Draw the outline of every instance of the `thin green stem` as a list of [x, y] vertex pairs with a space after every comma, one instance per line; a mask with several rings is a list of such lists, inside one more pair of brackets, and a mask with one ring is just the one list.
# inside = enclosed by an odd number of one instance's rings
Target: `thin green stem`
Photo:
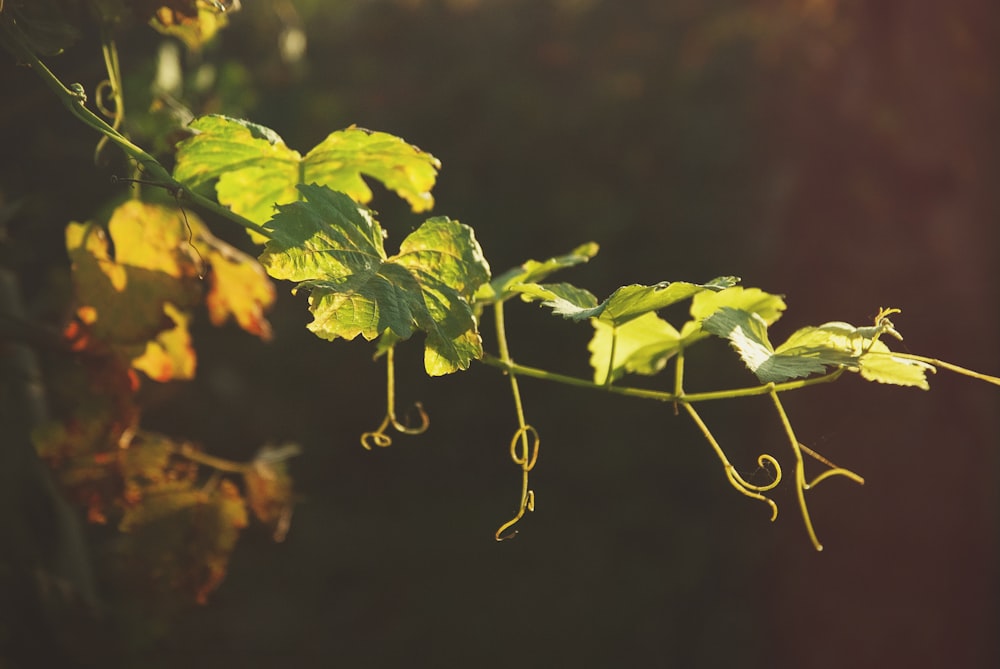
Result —
[[722, 463], [728, 480], [731, 486], [745, 496], [765, 502], [771, 509], [772, 513], [771, 520], [776, 520], [778, 513], [777, 504], [771, 499], [761, 494], [776, 487], [780, 482], [782, 475], [780, 465], [776, 459], [768, 454], [763, 454], [758, 457], [758, 464], [762, 467], [769, 465], [774, 467], [776, 472], [775, 478], [771, 483], [764, 486], [758, 486], [751, 484], [744, 479], [730, 462], [724, 451], [700, 416], [691, 404], [683, 403], [684, 407], [709, 443]]
[[479, 360], [484, 364], [505, 370], [510, 373], [571, 386], [606, 392], [626, 396], [668, 402], [693, 403], [743, 397], [766, 395], [770, 393], [772, 389], [780, 393], [834, 381], [844, 373], [842, 368], [825, 375], [779, 383], [716, 391], [697, 393], [679, 393], [613, 385], [607, 386], [588, 380], [515, 363], [511, 361], [486, 354]]
[[373, 431], [363, 433], [360, 438], [361, 445], [367, 450], [371, 450], [373, 445], [382, 448], [392, 446], [392, 439], [386, 430], [391, 426], [400, 434], [415, 435], [425, 432], [429, 426], [429, 417], [419, 401], [414, 404], [420, 418], [420, 423], [414, 427], [408, 426], [397, 419], [395, 408], [396, 404], [395, 388], [394, 345], [386, 350], [386, 413], [380, 425]]
[[540, 439], [536, 430], [526, 422], [516, 373], [511, 369], [514, 365], [510, 356], [506, 333], [503, 301], [498, 301], [494, 306], [494, 318], [500, 356], [500, 361], [504, 364], [510, 383], [518, 425], [510, 444], [510, 451], [513, 462], [522, 468], [522, 490], [518, 510], [514, 516], [498, 528], [495, 534], [496, 541], [500, 541], [515, 536], [517, 531], [506, 533], [509, 529], [519, 522], [526, 512], [534, 510], [534, 493], [529, 487], [529, 473], [533, 468], [537, 459]]
[[618, 328], [613, 326], [612, 327], [610, 352], [608, 366], [603, 385], [610, 386], [613, 381], [614, 366], [618, 340]]
[[[185, 189], [154, 157], [132, 142], [120, 132], [86, 107], [86, 96], [79, 84], [68, 87], [44, 64], [24, 42], [19, 33], [5, 21], [0, 20], [0, 42], [22, 62], [30, 67], [68, 110], [83, 123], [102, 135], [122, 150], [140, 166], [147, 183], [161, 187], [173, 193], [180, 199], [187, 199], [204, 209], [226, 218], [267, 238], [271, 237], [270, 232], [258, 224], [199, 194]], [[113, 65], [117, 65], [117, 58], [115, 54]]]
[[[812, 523], [805, 497], [805, 492], [826, 479], [835, 476], [843, 476], [861, 485], [865, 484], [864, 479], [852, 471], [839, 467], [818, 453], [807, 447], [798, 440], [776, 391], [770, 394], [791, 446], [795, 457], [795, 479], [796, 493], [804, 523], [810, 538], [817, 551], [823, 550], [823, 546], [819, 541]], [[817, 476], [812, 481], [806, 482], [803, 454], [804, 452], [830, 468]]]
[[683, 385], [684, 365], [685, 362], [684, 349], [680, 347], [675, 358], [674, 392], [675, 397], [680, 397], [684, 395]]
[[966, 368], [933, 358], [917, 355], [893, 351], [890, 355], [894, 357], [924, 362], [935, 366], [939, 366], [954, 372], [979, 380], [996, 385], [1000, 386], [1000, 377], [983, 374]]

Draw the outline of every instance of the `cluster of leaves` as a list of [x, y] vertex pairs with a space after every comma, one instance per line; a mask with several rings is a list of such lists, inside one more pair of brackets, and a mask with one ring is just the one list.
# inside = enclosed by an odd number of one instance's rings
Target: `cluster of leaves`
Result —
[[[766, 332], [787, 308], [781, 296], [739, 285], [737, 277], [721, 276], [706, 283], [676, 282], [622, 286], [601, 302], [591, 292], [568, 283], [544, 283], [553, 272], [590, 260], [599, 248], [592, 242], [545, 261], [530, 260], [494, 278], [471, 228], [445, 217], [430, 218], [402, 241], [395, 256], [385, 251], [386, 234], [365, 204], [372, 195], [362, 177], [378, 179], [419, 211], [431, 205], [431, 191], [439, 164], [434, 157], [390, 135], [352, 128], [333, 133], [302, 157], [269, 128], [221, 116], [208, 116], [191, 124], [195, 135], [179, 144], [174, 178], [184, 186], [219, 201], [245, 221], [253, 239], [264, 244], [259, 260], [271, 277], [296, 282], [296, 290], [308, 291], [313, 320], [307, 327], [321, 338], [377, 340], [377, 353], [385, 353], [417, 332], [425, 334], [425, 370], [433, 376], [467, 369], [474, 359], [502, 366], [510, 376], [520, 425], [511, 446], [512, 459], [524, 469], [525, 483], [518, 519], [534, 505], [534, 495], [527, 487], [527, 474], [537, 459], [537, 432], [525, 421], [514, 376], [521, 373], [575, 383], [584, 382], [512, 364], [502, 326], [502, 305], [514, 297], [548, 306], [556, 316], [593, 325], [590, 347], [591, 387], [683, 404], [723, 460], [729, 480], [742, 493], [775, 504], [762, 494], [780, 481], [780, 466], [772, 455], [761, 456], [777, 473], [773, 485], [756, 487], [741, 479], [690, 404], [701, 400], [771, 392], [783, 421], [788, 424], [776, 393], [834, 379], [844, 371], [858, 372], [865, 380], [928, 389], [927, 374], [937, 368], [926, 358], [892, 352], [881, 338], [886, 334], [902, 339], [888, 317], [899, 310], [881, 310], [873, 326], [857, 327], [839, 321], [800, 329], [775, 349]], [[712, 336], [727, 339], [762, 385], [700, 396], [684, 393], [682, 359], [685, 349]], [[655, 376], [673, 359], [678, 359], [672, 392], [640, 390], [614, 385], [628, 374]], [[485, 355], [479, 325], [487, 307], [495, 308], [501, 358]], [[812, 454], [834, 472], [861, 481], [857, 475], [834, 466], [795, 440], [789, 426], [789, 436], [799, 464], [796, 474], [800, 492], [808, 488], [801, 465], [802, 452]], [[690, 300], [690, 319], [675, 328], [659, 312]], [[365, 436], [384, 446], [392, 442], [382, 433], [388, 424], [406, 432], [393, 416], [390, 359], [389, 413], [380, 430]], [[804, 499], [800, 496], [803, 517], [817, 547]]]
[[[284, 449], [282, 459], [265, 449], [250, 463], [231, 463], [204, 454], [190, 444], [141, 430], [137, 393], [142, 377], [157, 382], [193, 379], [197, 359], [188, 329], [195, 309], [203, 304], [212, 323], [219, 326], [231, 319], [248, 332], [266, 340], [271, 328], [263, 313], [274, 301], [274, 287], [257, 261], [213, 236], [198, 217], [172, 206], [130, 199], [115, 207], [108, 222], [69, 223], [66, 229], [66, 246], [71, 262], [74, 309], [64, 333], [73, 357], [55, 364], [49, 376], [58, 418], [36, 430], [38, 453], [53, 467], [66, 491], [86, 508], [89, 520], [106, 524], [113, 517], [126, 537], [119, 544], [133, 570], [151, 577], [166, 590], [189, 592], [200, 602], [220, 582], [239, 530], [247, 525], [247, 503], [259, 520], [272, 527], [279, 540], [287, 530], [292, 501], [291, 483], [281, 461], [293, 452]], [[217, 475], [222, 471], [241, 479], [247, 500], [234, 483]], [[216, 473], [206, 477], [200, 463]]]

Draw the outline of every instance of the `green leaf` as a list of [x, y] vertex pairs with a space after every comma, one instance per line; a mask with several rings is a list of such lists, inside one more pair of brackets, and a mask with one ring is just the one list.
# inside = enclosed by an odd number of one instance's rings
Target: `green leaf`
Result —
[[516, 292], [525, 292], [511, 290], [514, 285], [522, 283], [526, 284], [539, 282], [558, 270], [587, 262], [596, 255], [599, 249], [598, 244], [591, 242], [579, 246], [567, 254], [550, 258], [544, 261], [528, 260], [520, 266], [510, 269], [496, 277], [488, 284], [481, 287], [475, 296], [478, 303], [488, 303], [508, 298]]
[[[680, 336], [676, 329], [654, 313], [646, 313], [617, 328], [599, 319], [592, 320], [595, 331], [587, 349], [591, 351], [590, 363], [594, 370], [594, 382], [600, 384], [611, 383], [627, 373], [651, 375], [661, 372], [669, 359], [678, 351]], [[614, 363], [610, 363], [613, 349]]]
[[641, 315], [661, 309], [694, 296], [706, 290], [716, 291], [735, 285], [740, 280], [735, 277], [719, 277], [705, 284], [694, 284], [686, 282], [662, 282], [653, 286], [631, 285], [619, 288], [606, 300], [601, 311], [595, 315], [603, 321], [614, 326], [620, 326]]
[[926, 376], [927, 372], [936, 373], [936, 368], [932, 365], [922, 361], [901, 358], [894, 356], [890, 352], [872, 351], [859, 357], [860, 375], [867, 380], [881, 383], [905, 386], [913, 386], [925, 390], [929, 390], [929, 383]]
[[353, 127], [333, 132], [304, 156], [287, 146], [274, 131], [253, 123], [217, 115], [208, 115], [195, 120], [189, 127], [198, 133], [178, 144], [174, 177], [189, 187], [202, 192], [209, 191], [213, 182], [220, 203], [256, 223], [263, 224], [273, 216], [275, 206], [299, 200], [298, 183], [316, 183], [347, 194], [359, 203], [369, 203], [373, 193], [362, 177], [376, 178], [410, 204], [414, 212], [425, 211], [433, 206], [432, 190], [440, 163], [435, 157], [390, 134], [365, 130]]
[[886, 330], [878, 327], [857, 328], [844, 322], [831, 322], [820, 326], [803, 328], [794, 333], [775, 350], [767, 338], [767, 324], [759, 314], [727, 307], [723, 307], [704, 320], [702, 325], [706, 331], [728, 339], [748, 367], [764, 383], [779, 382], [825, 372], [828, 367], [841, 367], [858, 372], [867, 380], [929, 389], [925, 373], [936, 369], [926, 362], [895, 356], [878, 337]]
[[[690, 311], [693, 319], [687, 322], [679, 332], [670, 324], [651, 311], [615, 327], [607, 319], [595, 318], [591, 320], [596, 332], [588, 347], [592, 354], [590, 362], [594, 370], [596, 384], [608, 382], [609, 369], [612, 382], [627, 373], [654, 375], [663, 370], [668, 360], [682, 350], [711, 334], [700, 327], [703, 319], [725, 306], [737, 307], [758, 314], [768, 323], [777, 320], [785, 306], [780, 297], [766, 293], [758, 289], [731, 285], [734, 279], [730, 277], [723, 277], [701, 286], [706, 288], [694, 293]], [[691, 284], [686, 284], [679, 293], [689, 292]], [[614, 351], [614, 365], [609, 364], [612, 347]]]
[[512, 285], [509, 292], [513, 294], [520, 294], [525, 301], [541, 301], [543, 306], [551, 308], [556, 315], [572, 318], [582, 310], [589, 310], [597, 306], [597, 298], [588, 291], [567, 283], [549, 284], [525, 283]]
[[759, 314], [727, 307], [723, 307], [703, 321], [703, 328], [710, 333], [728, 339], [749, 369], [764, 383], [785, 381], [790, 379], [804, 377], [825, 371], [825, 366], [848, 363], [852, 360], [851, 356], [841, 351], [818, 348], [783, 354], [776, 353], [767, 336], [767, 324]]
[[740, 286], [733, 286], [720, 291], [712, 291], [708, 290], [697, 293], [692, 300], [690, 311], [692, 319], [682, 326], [680, 346], [685, 348], [710, 335], [700, 327], [702, 321], [723, 307], [728, 307], [758, 314], [766, 324], [770, 325], [779, 319], [786, 307], [781, 296], [768, 293], [758, 288], [747, 288]]
[[305, 201], [283, 205], [266, 227], [273, 233], [260, 259], [272, 277], [300, 282], [298, 287], [310, 290], [310, 309], [315, 319], [307, 327], [322, 339], [352, 339], [359, 335], [370, 341], [388, 331], [401, 340], [409, 338], [417, 329], [426, 332], [425, 367], [429, 375], [440, 375], [467, 368], [472, 360], [482, 356], [481, 340], [469, 301], [477, 289], [489, 279], [489, 268], [471, 228], [443, 217], [429, 219], [402, 242], [399, 253], [388, 258], [384, 249], [382, 230], [368, 211], [343, 194], [318, 185], [299, 186]]
[[636, 284], [624, 286], [616, 290], [603, 302], [594, 306], [561, 305], [560, 315], [575, 320], [582, 320], [588, 318], [599, 318], [604, 322], [613, 326], [620, 326], [646, 313], [653, 312], [689, 298], [705, 290], [719, 290], [734, 285], [740, 280], [735, 277], [719, 277], [705, 284], [694, 284], [686, 282], [662, 282], [652, 286]]

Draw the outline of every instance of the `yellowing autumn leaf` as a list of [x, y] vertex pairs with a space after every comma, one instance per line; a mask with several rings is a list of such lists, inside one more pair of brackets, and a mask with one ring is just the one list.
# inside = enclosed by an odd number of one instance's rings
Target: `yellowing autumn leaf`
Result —
[[[274, 287], [257, 260], [213, 236], [196, 215], [172, 207], [132, 200], [116, 207], [105, 230], [94, 223], [70, 223], [66, 235], [68, 253], [73, 263], [73, 280], [76, 291], [79, 331], [74, 345], [78, 348], [96, 347], [117, 352], [154, 380], [187, 379], [194, 377], [196, 362], [187, 327], [191, 315], [188, 311], [204, 298], [211, 322], [219, 326], [232, 317], [243, 329], [266, 340], [272, 332], [263, 312], [274, 302]], [[209, 290], [205, 295], [201, 281], [208, 271]]]
[[200, 221], [195, 221], [195, 245], [211, 267], [209, 278], [210, 289], [205, 299], [209, 317], [214, 326], [222, 326], [231, 316], [242, 329], [265, 340], [269, 340], [272, 333], [270, 324], [264, 315], [275, 299], [275, 289], [273, 283], [257, 260], [213, 236]]

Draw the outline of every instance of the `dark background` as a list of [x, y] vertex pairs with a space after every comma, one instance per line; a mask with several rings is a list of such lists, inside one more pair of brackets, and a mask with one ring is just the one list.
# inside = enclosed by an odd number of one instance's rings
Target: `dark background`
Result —
[[[402, 402], [422, 401], [431, 415], [431, 430], [374, 453], [362, 450], [356, 437], [379, 423], [383, 410], [383, 372], [363, 342], [322, 343], [305, 330], [305, 302], [280, 286], [273, 343], [263, 344], [232, 329], [196, 325], [200, 377], [193, 383], [150, 391], [146, 425], [203, 443], [210, 452], [246, 459], [264, 442], [298, 441], [305, 452], [290, 465], [302, 500], [286, 542], [275, 545], [259, 526], [243, 533], [225, 582], [204, 607], [187, 610], [149, 637], [133, 638], [146, 622], [117, 620], [106, 638], [116, 664], [148, 667], [481, 666], [997, 667], [999, 397], [995, 388], [941, 371], [928, 392], [867, 384], [854, 377], [785, 397], [799, 439], [867, 478], [863, 488], [835, 478], [809, 495], [824, 552], [811, 549], [787, 486], [777, 495], [782, 515], [771, 525], [765, 507], [735, 494], [702, 436], [670, 407], [523, 380], [527, 416], [543, 437], [532, 483], [538, 502], [514, 540], [495, 544], [492, 532], [514, 512], [521, 475], [506, 449], [516, 423], [505, 377], [483, 366], [439, 380], [422, 375], [419, 345], [401, 349], [398, 391]], [[349, 123], [400, 135], [442, 159], [435, 211], [473, 225], [495, 272], [597, 240], [603, 250], [590, 264], [560, 276], [603, 297], [619, 285], [737, 274], [748, 284], [786, 295], [790, 310], [774, 329], [779, 340], [799, 326], [837, 319], [866, 325], [883, 305], [897, 307], [906, 350], [998, 373], [998, 67], [997, 10], [987, 0], [938, 3], [840, 1], [347, 0], [336, 2], [248, 2], [219, 39], [187, 67], [214, 65], [223, 73], [222, 94], [200, 98], [198, 111], [225, 111], [270, 126], [301, 151]], [[17, 259], [25, 275], [59, 262], [64, 222], [88, 218], [114, 190], [90, 161], [95, 138], [69, 117], [30, 74], [3, 61], [2, 198], [23, 203], [9, 235], [39, 255]], [[508, 326], [513, 356], [520, 362], [587, 377], [588, 331], [531, 306], [511, 305]], [[779, 422], [766, 398], [705, 405], [704, 416], [741, 471], [752, 472], [761, 451], [788, 458]], [[725, 346], [707, 344], [688, 361], [688, 391], [750, 383]], [[127, 86], [147, 85], [159, 37], [142, 30], [121, 44]], [[373, 205], [390, 234], [389, 249], [420, 221], [390, 195], [380, 191]], [[67, 81], [100, 79], [98, 52], [86, 44], [51, 64]], [[281, 60], [281, 33], [300, 28], [309, 40], [304, 58]], [[240, 234], [219, 221], [218, 234], [239, 242]], [[486, 321], [486, 347], [496, 350]]]

